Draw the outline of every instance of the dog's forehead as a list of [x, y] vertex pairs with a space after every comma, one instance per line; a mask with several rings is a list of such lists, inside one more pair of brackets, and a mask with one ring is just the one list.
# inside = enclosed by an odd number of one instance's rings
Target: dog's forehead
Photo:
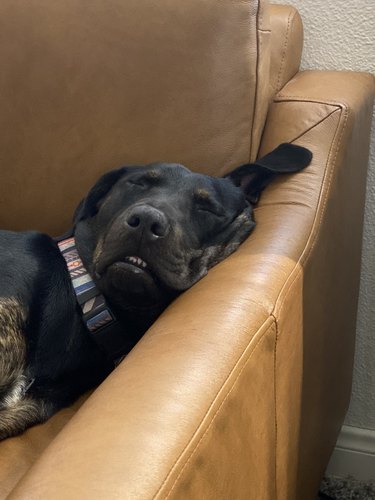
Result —
[[184, 187], [188, 189], [198, 190], [201, 195], [203, 196], [210, 191], [218, 189], [219, 190], [229, 184], [226, 179], [218, 177], [214, 177], [192, 171], [183, 165], [176, 163], [153, 163], [141, 168], [140, 166], [139, 173], [148, 177], [163, 180], [167, 183], [173, 184], [177, 184], [180, 188]]
[[192, 196], [196, 199], [215, 199], [227, 205], [233, 205], [241, 203], [242, 197], [240, 189], [233, 184], [229, 179], [220, 177], [215, 177], [195, 172], [181, 164], [175, 163], [156, 162], [143, 166], [137, 166], [129, 167], [115, 187], [115, 191], [121, 192], [129, 179], [149, 181], [151, 185], [158, 185], [164, 189], [160, 193], [167, 191], [171, 193], [185, 193], [189, 198]]
[[194, 173], [182, 164], [174, 163], [163, 163], [152, 163], [141, 168], [142, 173], [148, 176], [153, 177], [158, 177], [163, 178], [167, 180], [173, 181], [188, 178], [195, 175]]

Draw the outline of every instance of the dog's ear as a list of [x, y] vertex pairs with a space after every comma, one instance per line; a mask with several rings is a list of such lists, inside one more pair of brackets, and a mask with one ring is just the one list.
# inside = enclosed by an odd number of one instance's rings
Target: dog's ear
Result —
[[128, 169], [127, 167], [122, 167], [108, 172], [101, 177], [99, 179], [90, 190], [86, 197], [82, 199], [75, 211], [73, 218], [73, 223], [75, 224], [84, 219], [92, 217], [97, 213], [99, 202], [105, 197], [120, 178], [125, 174]]
[[298, 172], [309, 165], [312, 158], [312, 154], [308, 149], [295, 145], [287, 143], [283, 143], [270, 153], [250, 164], [246, 164], [239, 167], [225, 176], [231, 180], [237, 186], [241, 187], [245, 193], [248, 201], [253, 204], [256, 204], [262, 191], [277, 175]]

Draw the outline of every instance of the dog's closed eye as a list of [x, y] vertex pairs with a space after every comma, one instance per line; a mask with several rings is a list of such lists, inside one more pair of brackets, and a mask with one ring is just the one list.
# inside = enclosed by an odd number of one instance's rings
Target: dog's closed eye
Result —
[[221, 206], [213, 199], [212, 195], [210, 195], [209, 191], [203, 188], [198, 188], [193, 194], [194, 202], [197, 209], [202, 212], [207, 212], [211, 213], [216, 216], [220, 217], [225, 214]]
[[145, 179], [141, 178], [131, 178], [126, 181], [128, 185], [135, 186], [139, 187], [144, 188], [148, 187], [148, 184]]
[[145, 188], [159, 184], [161, 180], [161, 176], [159, 172], [155, 170], [151, 170], [141, 175], [135, 175], [128, 178], [126, 182], [131, 185], [137, 186], [140, 187]]

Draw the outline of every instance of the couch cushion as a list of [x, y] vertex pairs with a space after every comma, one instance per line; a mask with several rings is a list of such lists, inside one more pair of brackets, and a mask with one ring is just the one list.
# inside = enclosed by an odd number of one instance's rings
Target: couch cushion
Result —
[[0, 142], [2, 177], [0, 196], [0, 227], [16, 229], [36, 228], [56, 234], [66, 229], [74, 207], [92, 182], [103, 171], [128, 163], [141, 163], [159, 160], [181, 162], [192, 168], [212, 174], [220, 174], [256, 155], [267, 107], [269, 52], [268, 48], [269, 34], [264, 5], [257, 1], [214, 0], [179, 2], [172, 0], [106, 0], [46, 2], [42, 0], [3, 0], [0, 5]]

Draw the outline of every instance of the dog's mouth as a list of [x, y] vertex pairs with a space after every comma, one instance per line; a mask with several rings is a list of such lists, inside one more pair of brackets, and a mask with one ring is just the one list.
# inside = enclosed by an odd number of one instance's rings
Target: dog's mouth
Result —
[[115, 270], [131, 272], [138, 274], [145, 272], [146, 273], [150, 273], [150, 269], [147, 263], [143, 259], [138, 256], [131, 255], [123, 257], [104, 261], [100, 261], [96, 263], [95, 270], [95, 276], [99, 279], [103, 277], [110, 269]]
[[144, 293], [149, 289], [155, 287], [155, 277], [148, 263], [140, 257], [136, 255], [128, 255], [128, 256], [115, 259], [98, 266], [96, 270], [97, 279], [105, 286], [111, 286], [124, 293], [124, 292], [136, 294]]
[[144, 260], [137, 256], [127, 256], [122, 259], [111, 263], [105, 270], [106, 274], [110, 271], [118, 273], [127, 277], [131, 274], [134, 278], [139, 277], [147, 277], [151, 278], [152, 274], [150, 269], [148, 265]]
[[128, 266], [131, 266], [135, 268], [134, 270], [138, 269], [143, 270], [147, 270], [148, 272], [148, 265], [144, 260], [137, 256], [126, 256], [123, 260], [115, 263], [113, 263], [119, 265], [124, 264]]

